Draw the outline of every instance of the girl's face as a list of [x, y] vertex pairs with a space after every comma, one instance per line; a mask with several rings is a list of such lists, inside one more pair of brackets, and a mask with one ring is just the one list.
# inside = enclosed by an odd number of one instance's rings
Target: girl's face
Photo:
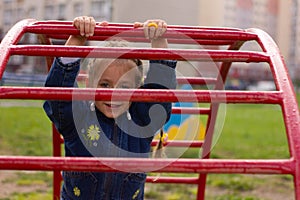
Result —
[[[137, 84], [136, 81], [137, 73], [139, 73], [133, 61], [128, 60], [128, 62], [123, 63], [113, 62], [104, 68], [100, 74], [100, 78], [97, 84], [97, 88], [112, 88], [125, 89], [136, 88]], [[130, 102], [122, 101], [96, 101], [95, 104], [99, 111], [101, 111], [106, 117], [111, 118], [117, 118], [122, 114], [127, 111], [130, 105]]]

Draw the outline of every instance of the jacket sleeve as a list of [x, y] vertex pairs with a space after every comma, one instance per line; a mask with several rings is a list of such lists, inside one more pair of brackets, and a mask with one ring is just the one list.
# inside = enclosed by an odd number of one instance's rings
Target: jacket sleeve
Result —
[[[143, 102], [135, 103], [131, 106], [130, 114], [135, 112], [136, 116], [133, 116], [134, 122], [138, 125], [142, 127], [146, 127], [150, 128], [149, 132], [155, 132], [161, 128], [169, 119], [171, 114], [172, 104], [169, 102], [153, 102], [149, 103]], [[177, 84], [176, 77], [175, 69], [177, 62], [168, 60], [151, 60], [150, 63], [150, 67], [146, 78], [144, 84], [140, 89], [175, 89]]]
[[175, 89], [177, 84], [175, 70], [177, 62], [172, 60], [151, 60], [150, 63], [150, 67], [146, 78], [144, 84], [143, 88], [163, 89]]
[[[76, 87], [76, 78], [80, 68], [80, 61], [81, 60], [77, 59], [72, 62], [66, 64], [62, 62], [61, 58], [56, 58], [54, 61], [46, 80], [45, 87]], [[70, 133], [74, 131], [68, 130], [75, 127], [73, 122], [72, 105], [72, 101], [62, 101], [56, 100], [52, 101], [49, 100], [44, 103], [44, 109], [47, 115], [54, 124], [57, 129], [64, 137], [69, 137], [63, 133]]]

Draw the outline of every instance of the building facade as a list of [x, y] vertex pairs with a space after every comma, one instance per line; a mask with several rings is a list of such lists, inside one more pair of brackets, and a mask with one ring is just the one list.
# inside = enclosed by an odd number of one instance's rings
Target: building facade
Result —
[[21, 19], [28, 18], [34, 18], [40, 20], [72, 20], [74, 17], [82, 15], [93, 15], [97, 21], [106, 20], [116, 22], [128, 22], [143, 21], [150, 18], [161, 18], [166, 20], [169, 24], [184, 25], [213, 26], [219, 26], [243, 28], [250, 28], [254, 27], [263, 29], [275, 39], [294, 77], [298, 75], [296, 72], [300, 63], [300, 56], [295, 56], [300, 53], [299, 37], [300, 33], [299, 23], [300, 23], [299, 11], [300, 9], [299, 0], [195, 0], [190, 0], [186, 1], [176, 0], [109, 0], [31, 0], [2, 0], [0, 3], [0, 28], [2, 35], [6, 33], [12, 25]]
[[89, 0], [85, 1], [79, 0], [19, 0], [2, 0], [0, 3], [0, 26], [5, 33], [13, 24], [14, 24], [18, 21], [25, 18], [33, 18], [39, 20], [72, 20], [74, 17], [82, 15], [91, 15], [95, 17], [98, 21], [111, 19], [111, 0]]

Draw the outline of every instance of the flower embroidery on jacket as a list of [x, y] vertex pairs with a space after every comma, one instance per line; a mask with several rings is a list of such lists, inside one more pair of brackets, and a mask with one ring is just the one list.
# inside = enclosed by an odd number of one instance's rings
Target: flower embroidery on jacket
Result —
[[87, 135], [88, 139], [92, 141], [99, 140], [100, 136], [100, 130], [98, 126], [96, 125], [91, 125], [88, 129], [87, 131]]
[[76, 185], [73, 189], [74, 195], [78, 197], [79, 197], [81, 192], [80, 191], [80, 190]]
[[85, 142], [85, 144], [89, 147], [94, 147], [92, 146], [97, 147], [98, 145], [98, 141], [100, 138], [101, 128], [100, 130], [99, 126], [95, 125], [90, 125], [87, 129], [86, 131], [83, 127], [81, 130], [82, 131], [80, 131], [83, 138]]
[[134, 194], [132, 197], [133, 200], [136, 199], [140, 192], [140, 189], [138, 189]]

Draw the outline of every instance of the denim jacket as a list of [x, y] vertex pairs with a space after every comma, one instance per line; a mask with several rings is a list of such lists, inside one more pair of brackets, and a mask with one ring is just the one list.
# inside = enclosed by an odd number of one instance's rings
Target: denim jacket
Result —
[[[158, 103], [132, 102], [127, 112], [115, 119], [108, 118], [103, 114], [88, 101], [46, 101], [44, 104], [44, 110], [64, 139], [65, 152], [65, 156], [92, 157], [148, 157], [150, 150], [150, 145], [153, 138], [157, 131], [168, 121], [171, 111], [171, 103]], [[143, 199], [144, 193], [144, 185], [146, 177], [146, 173], [114, 172], [83, 172], [63, 171], [63, 178], [64, 182], [61, 194], [61, 199], [77, 199], [92, 200], [113, 199], [117, 200], [122, 199]], [[174, 89], [176, 85], [175, 69], [176, 65], [176, 61], [150, 61], [150, 67], [146, 79], [142, 88], [149, 88], [160, 89], [165, 88]], [[56, 58], [48, 75], [45, 85], [47, 87], [76, 87], [76, 78], [80, 68], [80, 60], [65, 64], [60, 58]]]

